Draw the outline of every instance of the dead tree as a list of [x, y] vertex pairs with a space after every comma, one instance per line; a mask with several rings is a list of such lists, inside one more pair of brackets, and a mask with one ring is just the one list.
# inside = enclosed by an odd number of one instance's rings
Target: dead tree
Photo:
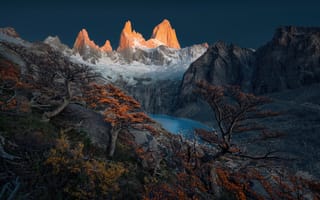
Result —
[[34, 69], [37, 75], [33, 78], [35, 89], [33, 93], [35, 94], [31, 102], [32, 106], [40, 109], [45, 110], [42, 116], [44, 121], [49, 121], [52, 117], [56, 116], [64, 110], [71, 102], [76, 101], [74, 102], [81, 101], [81, 88], [84, 88], [88, 84], [95, 78], [98, 77], [98, 74], [94, 73], [90, 67], [82, 65], [74, 64], [68, 64], [70, 65], [53, 66], [43, 67]]
[[233, 86], [226, 86], [224, 87], [211, 85], [204, 81], [197, 83], [198, 88], [195, 92], [201, 96], [209, 105], [214, 113], [214, 115], [218, 128], [214, 131], [209, 132], [203, 130], [197, 131], [198, 135], [211, 143], [216, 144], [220, 150], [216, 156], [218, 157], [227, 154], [231, 154], [246, 158], [257, 159], [261, 159], [278, 158], [272, 155], [277, 151], [270, 151], [263, 155], [259, 156], [253, 156], [245, 154], [237, 145], [233, 143], [233, 135], [251, 131], [261, 131], [264, 139], [277, 137], [281, 135], [281, 133], [274, 131], [270, 131], [263, 125], [257, 122], [258, 119], [270, 117], [278, 115], [280, 113], [264, 110], [262, 106], [272, 101], [268, 98], [242, 92], [239, 87]]

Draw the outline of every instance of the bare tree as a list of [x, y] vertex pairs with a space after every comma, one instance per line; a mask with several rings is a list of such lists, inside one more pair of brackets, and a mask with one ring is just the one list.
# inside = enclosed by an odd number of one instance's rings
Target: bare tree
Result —
[[31, 102], [33, 106], [42, 109], [46, 110], [42, 117], [44, 121], [49, 121], [53, 117], [57, 115], [63, 111], [72, 101], [81, 101], [81, 90], [91, 81], [98, 76], [89, 66], [80, 65], [76, 64], [68, 64], [70, 65], [53, 66], [43, 67], [34, 69], [37, 75], [33, 79], [34, 83], [33, 84], [36, 88], [34, 93], [35, 95]]
[[275, 131], [271, 131], [261, 124], [256, 121], [260, 118], [264, 118], [278, 115], [280, 113], [268, 111], [263, 109], [263, 105], [271, 102], [270, 98], [255, 96], [255, 95], [242, 92], [239, 87], [233, 86], [226, 86], [224, 87], [211, 85], [204, 81], [197, 83], [198, 88], [195, 92], [201, 95], [201, 96], [209, 105], [214, 112], [214, 116], [218, 126], [217, 130], [209, 132], [202, 130], [198, 130], [196, 133], [209, 142], [217, 145], [220, 150], [216, 156], [220, 156], [228, 153], [243, 157], [254, 159], [259, 159], [276, 158], [278, 157], [272, 155], [277, 151], [269, 151], [265, 154], [260, 156], [253, 156], [245, 154], [237, 145], [233, 143], [233, 135], [251, 131], [261, 131], [263, 139], [278, 137], [282, 133]]

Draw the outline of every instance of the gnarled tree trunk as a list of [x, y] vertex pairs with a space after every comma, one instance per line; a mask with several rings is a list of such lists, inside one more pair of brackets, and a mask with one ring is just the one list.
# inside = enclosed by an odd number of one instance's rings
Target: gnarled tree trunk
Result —
[[60, 105], [54, 110], [49, 112], [45, 112], [42, 117], [43, 121], [48, 121], [53, 117], [57, 115], [63, 111], [70, 103], [72, 95], [71, 90], [71, 82], [69, 80], [65, 80], [65, 85], [67, 93], [65, 97], [63, 97], [63, 103]]
[[112, 128], [111, 133], [111, 137], [108, 150], [108, 155], [109, 157], [113, 157], [115, 151], [117, 139], [120, 131], [121, 131], [121, 128]]

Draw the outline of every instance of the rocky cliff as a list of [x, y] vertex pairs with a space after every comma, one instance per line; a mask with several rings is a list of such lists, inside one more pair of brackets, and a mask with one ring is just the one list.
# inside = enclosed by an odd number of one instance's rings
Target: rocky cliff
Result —
[[287, 89], [292, 89], [311, 84], [320, 82], [320, 28], [310, 28], [289, 26], [277, 29], [272, 40], [265, 45], [258, 49], [255, 55], [256, 59], [255, 66], [256, 66], [255, 73], [253, 80], [253, 91], [258, 94], [280, 91]]
[[197, 98], [192, 94], [197, 82], [204, 80], [215, 85], [240, 85], [246, 90], [251, 90], [251, 82], [253, 70], [252, 66], [254, 61], [253, 50], [248, 49], [239, 47], [235, 45], [228, 45], [223, 42], [218, 42], [213, 45], [209, 47], [207, 51], [199, 58], [194, 62], [193, 62], [185, 73], [181, 84], [180, 93], [180, 102], [184, 103], [183, 102], [195, 100]]
[[215, 85], [239, 85], [245, 91], [261, 94], [292, 89], [311, 84], [320, 82], [320, 28], [286, 27], [278, 28], [272, 40], [260, 48], [256, 51], [231, 45], [227, 45], [222, 42], [218, 42], [208, 48], [207, 52], [192, 64], [186, 72], [184, 76], [180, 90], [181, 99], [192, 99], [192, 92], [196, 83], [201, 80], [205, 80]]

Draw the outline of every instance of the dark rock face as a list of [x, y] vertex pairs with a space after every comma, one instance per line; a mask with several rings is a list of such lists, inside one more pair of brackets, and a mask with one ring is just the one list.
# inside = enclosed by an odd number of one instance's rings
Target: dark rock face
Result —
[[211, 83], [215, 85], [240, 85], [246, 90], [251, 90], [251, 79], [253, 71], [252, 67], [254, 59], [252, 50], [238, 47], [234, 45], [227, 45], [222, 42], [218, 42], [208, 48], [207, 52], [194, 62], [191, 65], [184, 75], [180, 90], [180, 102], [190, 102], [196, 100], [196, 96], [193, 95], [193, 91], [196, 87], [196, 83], [201, 80], [204, 80]]
[[149, 83], [147, 84], [143, 82], [147, 80], [142, 80], [137, 83], [138, 84], [132, 85], [115, 83], [120, 86], [135, 98], [139, 101], [142, 106], [143, 110], [149, 113], [159, 113], [166, 114], [171, 113], [174, 106], [176, 102], [180, 84], [180, 80], [159, 80], [155, 82]]
[[287, 89], [292, 89], [311, 84], [320, 82], [320, 28], [313, 28], [294, 27], [293, 26], [278, 28], [272, 40], [264, 46], [258, 49], [255, 55], [256, 59], [256, 69], [253, 82], [253, 91], [258, 94], [280, 91]]
[[282, 27], [277, 30], [272, 40], [268, 43], [260, 48], [255, 53], [253, 50], [242, 48], [232, 45], [227, 45], [221, 42], [216, 43], [208, 49], [206, 53], [193, 63], [185, 73], [180, 90], [180, 100], [194, 101], [195, 97], [192, 96], [192, 92], [196, 83], [201, 80], [205, 80], [215, 85], [239, 85], [245, 91], [257, 94], [261, 94], [280, 91], [287, 89], [292, 89], [320, 82], [320, 28], [286, 27]]

